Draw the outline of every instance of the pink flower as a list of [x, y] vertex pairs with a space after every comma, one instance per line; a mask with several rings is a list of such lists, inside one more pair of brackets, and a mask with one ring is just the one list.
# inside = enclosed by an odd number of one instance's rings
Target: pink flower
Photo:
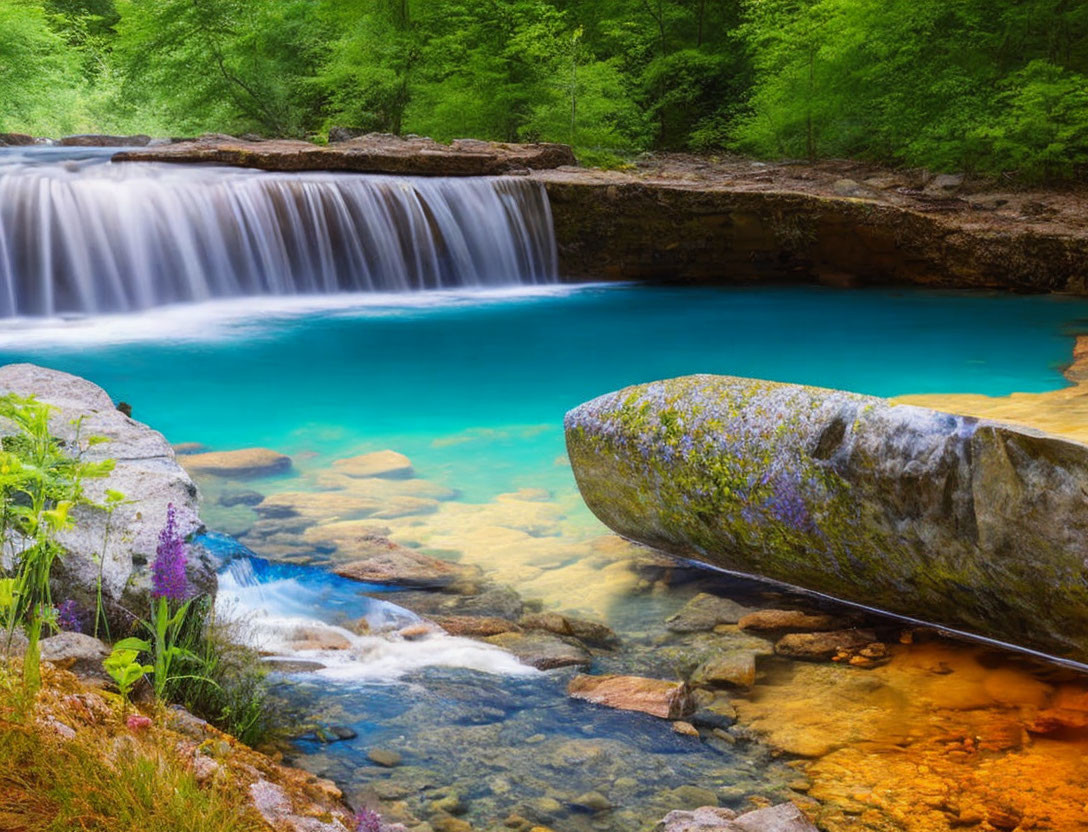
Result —
[[130, 714], [126, 720], [126, 725], [132, 732], [140, 732], [150, 727], [153, 721], [147, 716], [136, 714]]

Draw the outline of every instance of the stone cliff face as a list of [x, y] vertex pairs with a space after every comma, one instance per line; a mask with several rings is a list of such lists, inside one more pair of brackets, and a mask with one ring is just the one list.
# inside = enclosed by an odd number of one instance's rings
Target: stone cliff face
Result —
[[562, 276], [570, 281], [642, 279], [721, 282], [773, 280], [815, 280], [834, 285], [905, 282], [941, 287], [1006, 289], [1088, 294], [1088, 199], [1075, 193], [964, 187], [961, 177], [935, 177], [866, 168], [859, 163], [786, 164], [770, 165], [743, 160], [718, 161], [691, 157], [656, 157], [625, 173], [576, 168], [570, 148], [556, 144], [520, 145], [461, 140], [446, 146], [426, 139], [371, 134], [323, 146], [297, 141], [248, 141], [221, 136], [118, 153], [115, 162], [204, 162], [280, 171], [322, 170], [415, 175], [456, 176], [522, 174], [542, 182], [551, 200]]
[[680, 556], [822, 592], [842, 599], [1088, 663], [1088, 506], [1083, 489], [1088, 477], [1088, 446], [1020, 428], [838, 391], [718, 376], [692, 376], [630, 388], [598, 398], [568, 413], [566, 421], [568, 452], [583, 497], [597, 516], [619, 534]]
[[744, 181], [699, 183], [561, 169], [535, 174], [544, 182], [551, 202], [560, 258], [560, 273], [570, 279], [647, 279], [718, 282], [774, 280], [817, 280], [834, 285], [905, 282], [941, 287], [1007, 288], [1028, 291], [1088, 292], [1088, 234], [1028, 224], [981, 222], [970, 213], [929, 213], [907, 200], [886, 201], [873, 191], [870, 198], [844, 197], [829, 193], [794, 191], [785, 186], [751, 190]]

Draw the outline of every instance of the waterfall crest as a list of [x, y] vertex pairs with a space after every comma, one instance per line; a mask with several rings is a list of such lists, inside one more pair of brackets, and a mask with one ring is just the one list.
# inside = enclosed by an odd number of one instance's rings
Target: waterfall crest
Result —
[[404, 291], [550, 283], [556, 280], [556, 253], [548, 197], [539, 183], [515, 177], [475, 178], [415, 178], [327, 173], [284, 174], [202, 166], [109, 163], [107, 154], [0, 150], [0, 317], [128, 312], [173, 303], [246, 296]]

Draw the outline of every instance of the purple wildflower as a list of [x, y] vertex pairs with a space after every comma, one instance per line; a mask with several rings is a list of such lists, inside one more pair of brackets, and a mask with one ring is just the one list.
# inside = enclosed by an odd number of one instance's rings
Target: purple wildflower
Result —
[[81, 612], [77, 603], [74, 600], [70, 599], [63, 602], [56, 608], [57, 618], [57, 623], [61, 630], [72, 632], [82, 632], [84, 625]]
[[187, 561], [184, 538], [178, 532], [175, 506], [168, 504], [166, 524], [160, 533], [155, 559], [152, 565], [152, 593], [153, 597], [176, 601], [183, 601], [189, 596], [186, 572]]
[[373, 810], [365, 808], [356, 814], [355, 818], [356, 828], [356, 832], [382, 832], [382, 824], [380, 815]]

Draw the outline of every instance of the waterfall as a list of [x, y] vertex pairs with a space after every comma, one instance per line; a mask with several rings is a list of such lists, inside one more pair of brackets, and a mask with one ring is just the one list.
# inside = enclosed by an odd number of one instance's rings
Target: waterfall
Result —
[[541, 184], [519, 177], [425, 178], [326, 173], [273, 173], [196, 165], [110, 164], [108, 152], [58, 149], [0, 150], [0, 317], [128, 312], [166, 304], [232, 297], [488, 287], [555, 282], [557, 260], [548, 198]]

